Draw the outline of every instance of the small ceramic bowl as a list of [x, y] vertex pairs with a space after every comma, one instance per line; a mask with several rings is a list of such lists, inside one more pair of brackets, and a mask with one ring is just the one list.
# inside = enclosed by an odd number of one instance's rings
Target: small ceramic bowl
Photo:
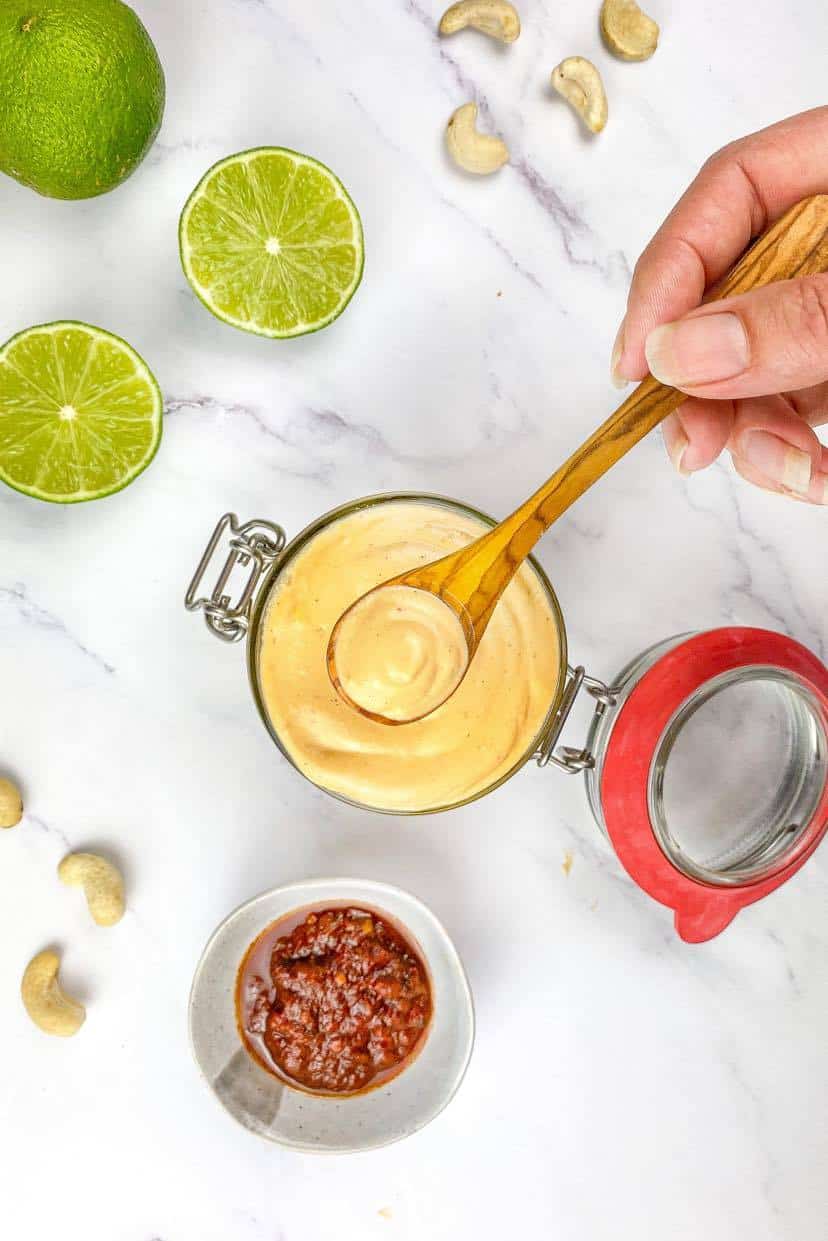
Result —
[[[194, 977], [189, 1004], [190, 1039], [194, 1057], [206, 1081], [226, 1110], [250, 1131], [279, 1144], [299, 1150], [344, 1153], [380, 1147], [410, 1135], [430, 1122], [450, 1101], [463, 1079], [473, 1048], [474, 1017], [471, 993], [461, 960], [441, 923], [417, 898], [393, 886], [368, 880], [340, 878], [308, 880], [268, 891], [240, 906], [220, 924], [206, 945]], [[344, 1098], [314, 1095], [290, 1086], [261, 1067], [243, 1047], [236, 1027], [235, 994], [237, 971], [249, 945], [274, 921], [305, 907], [323, 908], [329, 905], [362, 907], [391, 916], [417, 947], [430, 973], [434, 1013], [421, 1048], [399, 1075], [371, 1091]]]

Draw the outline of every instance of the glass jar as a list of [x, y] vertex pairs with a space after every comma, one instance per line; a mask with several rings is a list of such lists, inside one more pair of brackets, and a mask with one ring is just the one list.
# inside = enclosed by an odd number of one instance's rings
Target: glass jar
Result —
[[[801, 866], [828, 830], [828, 670], [810, 651], [785, 636], [764, 630], [733, 627], [669, 638], [636, 657], [609, 685], [568, 664], [565, 624], [554, 590], [538, 562], [529, 558], [555, 622], [560, 654], [559, 674], [542, 727], [512, 768], [471, 797], [428, 809], [388, 813], [430, 813], [456, 807], [491, 792], [534, 758], [541, 767], [551, 764], [569, 773], [584, 773], [588, 800], [594, 817], [635, 883], [673, 911], [678, 934], [687, 941], [707, 940], [724, 928], [740, 909], [778, 887]], [[354, 501], [321, 516], [287, 544], [283, 528], [269, 521], [238, 522], [232, 513], [220, 518], [190, 585], [184, 605], [190, 610], [203, 610], [208, 628], [226, 642], [247, 638], [248, 678], [262, 722], [285, 757], [300, 771], [274, 728], [265, 705], [260, 678], [260, 651], [267, 604], [283, 570], [318, 532], [341, 518], [369, 507], [400, 500], [436, 504], [493, 526], [494, 520], [461, 502], [422, 493], [389, 493]], [[583, 692], [590, 698], [594, 711], [584, 747], [557, 746], [574, 704]], [[214, 556], [225, 543], [228, 549], [215, 586], [209, 594], [201, 593], [201, 583]], [[234, 603], [233, 587], [239, 571], [244, 575]]]
[[[234, 515], [228, 513], [219, 521], [188, 592], [186, 605], [190, 610], [204, 609], [208, 627], [224, 640], [234, 642], [247, 636], [247, 664], [249, 681], [258, 712], [273, 740], [291, 764], [301, 771], [267, 711], [262, 682], [261, 654], [268, 604], [282, 574], [316, 535], [351, 514], [395, 502], [419, 502], [438, 506], [488, 526], [495, 525], [493, 519], [464, 504], [439, 496], [417, 493], [387, 493], [353, 501], [324, 514], [302, 531], [286, 547], [284, 531], [271, 523], [255, 521], [240, 527]], [[540, 586], [553, 622], [558, 656], [557, 675], [547, 711], [536, 734], [528, 738], [526, 748], [511, 767], [475, 793], [423, 809], [406, 810], [362, 803], [319, 784], [331, 796], [376, 813], [425, 814], [456, 808], [493, 791], [540, 751], [547, 739], [564, 692], [568, 674], [565, 628], [560, 606], [545, 572], [533, 558], [530, 566]], [[230, 551], [212, 595], [198, 597], [200, 582], [215, 551], [228, 537]], [[238, 602], [232, 605], [225, 590], [238, 564], [246, 571]]]

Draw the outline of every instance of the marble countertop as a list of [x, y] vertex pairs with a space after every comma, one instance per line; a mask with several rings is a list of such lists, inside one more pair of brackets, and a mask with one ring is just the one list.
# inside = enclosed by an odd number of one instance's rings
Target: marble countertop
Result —
[[[554, 1237], [558, 1241], [822, 1241], [826, 1224], [827, 848], [789, 883], [704, 947], [679, 942], [669, 913], [634, 887], [593, 825], [580, 781], [530, 768], [480, 804], [426, 820], [378, 819], [319, 794], [278, 757], [253, 711], [241, 648], [221, 646], [181, 605], [189, 576], [220, 513], [276, 519], [292, 533], [322, 512], [357, 495], [392, 488], [438, 490], [504, 515], [614, 407], [607, 362], [636, 254], [705, 157], [727, 140], [825, 100], [825, 13], [813, 0], [651, 1], [663, 32], [659, 53], [642, 66], [613, 61], [600, 45], [594, 4], [524, 0], [522, 38], [505, 50], [472, 33], [439, 43], [433, 31], [442, 6], [422, 0], [353, 0], [347, 5], [245, 0], [135, 0], [167, 69], [168, 103], [162, 134], [144, 166], [120, 191], [75, 205], [44, 200], [7, 179], [0, 180], [0, 340], [29, 324], [65, 317], [91, 321], [126, 337], [150, 362], [166, 395], [165, 439], [155, 464], [131, 489], [101, 503], [60, 509], [0, 490], [0, 760], [25, 786], [27, 821], [0, 839], [2, 1215], [4, 1230], [22, 1241], [443, 1241]], [[186, 1001], [193, 968], [211, 928], [235, 905], [265, 887], [323, 872], [383, 879], [414, 890], [445, 922], [466, 962], [477, 1004], [478, 1042], [467, 1080], [451, 1107], [425, 1131], [388, 1150], [327, 1159], [279, 1151], [238, 1129], [203, 1087], [187, 1048]], [[826, 658], [825, 526], [821, 512], [748, 489], [725, 463], [685, 482], [672, 473], [655, 435], [606, 477], [546, 539], [539, 553], [563, 602], [573, 657], [604, 678], [649, 644], [683, 630], [740, 622], [784, 630]], [[363, 213], [367, 248], [365, 281], [343, 319], [319, 335], [280, 344], [247, 336], [215, 322], [191, 294], [178, 264], [176, 222], [185, 197], [206, 168], [224, 154], [268, 142], [304, 150], [333, 166]], [[87, 1000], [89, 1019], [76, 1040], [48, 1041], [29, 1024], [16, 995], [24, 962], [48, 942], [63, 946], [65, 980]], [[131, 904], [123, 923], [103, 933], [53, 875], [67, 849], [107, 847], [125, 868]], [[449, 165], [440, 138], [449, 112], [471, 97], [511, 145], [512, 165], [490, 180], [465, 178]], [[612, 119], [594, 142], [547, 86], [550, 68], [574, 52], [595, 58], [605, 76]], [[514, 1051], [528, 1024], [543, 1054], [540, 1070]]]

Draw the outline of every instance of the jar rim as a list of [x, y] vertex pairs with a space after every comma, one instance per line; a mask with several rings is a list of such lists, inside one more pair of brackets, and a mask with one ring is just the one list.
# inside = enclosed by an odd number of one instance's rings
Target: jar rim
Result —
[[[816, 814], [826, 785], [828, 734], [820, 702], [807, 684], [787, 670], [770, 665], [755, 664], [728, 670], [709, 680], [683, 701], [665, 726], [653, 756], [648, 779], [648, 801], [653, 832], [665, 857], [688, 877], [713, 886], [740, 887], [774, 876], [788, 865], [814, 831]], [[771, 812], [753, 841], [748, 838], [729, 845], [720, 859], [706, 861], [696, 857], [677, 837], [665, 800], [665, 778], [674, 749], [695, 716], [722, 694], [734, 688], [775, 686], [784, 703], [788, 716], [796, 716], [793, 729], [801, 747], [804, 743], [800, 734], [813, 733], [814, 770], [805, 772], [799, 753], [792, 753], [791, 764], [799, 774], [796, 788], [787, 790], [788, 798]]]
[[567, 637], [561, 606], [547, 573], [532, 554], [526, 560], [542, 586], [554, 618], [559, 651], [559, 664], [556, 685], [546, 714], [538, 731], [525, 752], [510, 769], [493, 782], [470, 796], [444, 805], [412, 810], [388, 809], [353, 800], [313, 780], [302, 771], [283, 744], [265, 706], [260, 679], [261, 632], [269, 600], [282, 570], [319, 532], [344, 517], [382, 504], [396, 502], [431, 502], [479, 520], [489, 527], [495, 526], [498, 521], [469, 503], [436, 493], [413, 491], [394, 491], [373, 494], [346, 502], [320, 515], [301, 530], [289, 541], [270, 566], [258, 590], [251, 614], [246, 646], [248, 678], [257, 710], [271, 738], [282, 754], [303, 777], [329, 795], [350, 805], [377, 813], [404, 817], [438, 813], [470, 804], [501, 786], [528, 763], [537, 752], [554, 720], [566, 684], [568, 669]]

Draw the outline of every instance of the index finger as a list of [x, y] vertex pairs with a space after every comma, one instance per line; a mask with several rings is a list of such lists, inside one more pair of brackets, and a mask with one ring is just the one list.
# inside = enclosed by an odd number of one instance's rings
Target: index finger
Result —
[[706, 289], [720, 279], [756, 236], [795, 203], [806, 196], [828, 190], [828, 105], [798, 115], [728, 145], [709, 159], [641, 255], [633, 275], [615, 373], [625, 379], [641, 379], [648, 372], [643, 346], [648, 335], [656, 326], [676, 320], [699, 305]]

